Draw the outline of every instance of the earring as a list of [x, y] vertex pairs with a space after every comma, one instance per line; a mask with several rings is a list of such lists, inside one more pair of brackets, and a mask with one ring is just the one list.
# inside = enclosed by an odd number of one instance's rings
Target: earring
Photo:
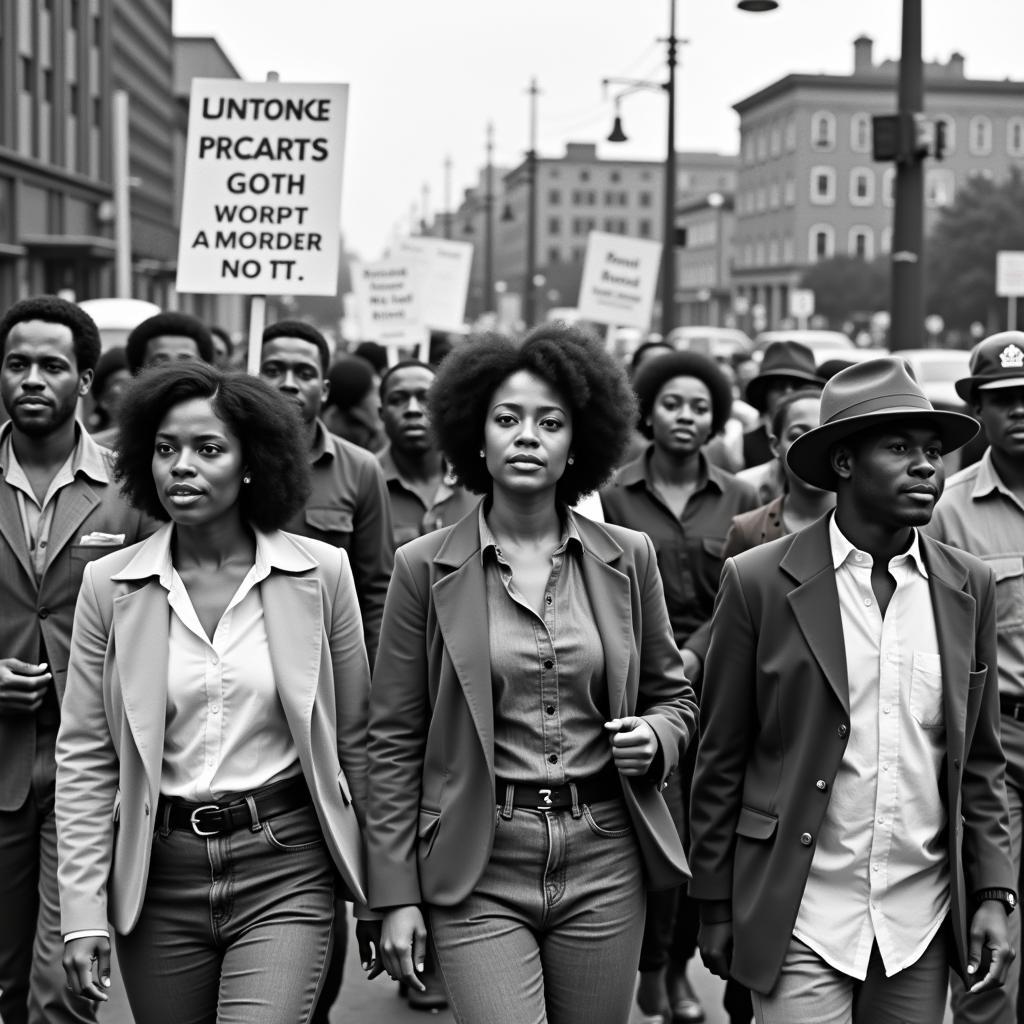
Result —
[[250, 484], [252, 479], [251, 474], [247, 472], [243, 476], [242, 480], [243, 484]]
[[486, 457], [485, 450], [481, 449], [479, 453], [480, 458], [484, 458]]
[[574, 456], [570, 455], [567, 460], [568, 465], [570, 465], [570, 466], [574, 464], [575, 460]]

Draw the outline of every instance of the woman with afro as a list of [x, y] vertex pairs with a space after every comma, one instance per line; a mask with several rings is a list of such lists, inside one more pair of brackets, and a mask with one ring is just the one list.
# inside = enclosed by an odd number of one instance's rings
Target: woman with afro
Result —
[[461, 484], [484, 498], [459, 524], [413, 541], [399, 549], [385, 612], [371, 694], [368, 840], [370, 904], [385, 914], [381, 945], [387, 973], [418, 987], [428, 927], [456, 1020], [468, 1024], [536, 1024], [619, 1024], [628, 1018], [645, 917], [645, 888], [676, 887], [688, 874], [680, 842], [660, 790], [694, 733], [696, 708], [671, 631], [653, 546], [641, 533], [591, 522], [568, 507], [607, 480], [628, 438], [635, 404], [622, 370], [591, 336], [574, 327], [554, 323], [534, 330], [520, 346], [496, 335], [472, 340], [444, 360], [431, 394], [431, 422]]

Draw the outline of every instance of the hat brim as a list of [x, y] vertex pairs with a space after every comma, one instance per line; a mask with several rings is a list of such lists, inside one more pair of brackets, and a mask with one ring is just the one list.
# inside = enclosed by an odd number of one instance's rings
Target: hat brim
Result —
[[768, 388], [779, 381], [797, 381], [824, 387], [825, 379], [818, 375], [798, 370], [778, 370], [759, 375], [751, 379], [746, 386], [746, 401], [760, 412], [765, 412], [765, 393]]
[[981, 376], [975, 376], [957, 380], [954, 385], [956, 392], [964, 402], [970, 404], [973, 400], [973, 394], [975, 390], [992, 390], [1015, 387], [1024, 387], [1024, 376], [1003, 377]]
[[957, 450], [969, 442], [980, 429], [979, 423], [968, 415], [944, 410], [925, 410], [918, 407], [888, 409], [858, 416], [853, 416], [814, 428], [793, 441], [787, 453], [787, 462], [792, 471], [805, 482], [824, 490], [835, 490], [837, 481], [830, 463], [829, 452], [833, 445], [860, 432], [890, 420], [917, 421], [934, 425], [940, 434], [944, 455]]

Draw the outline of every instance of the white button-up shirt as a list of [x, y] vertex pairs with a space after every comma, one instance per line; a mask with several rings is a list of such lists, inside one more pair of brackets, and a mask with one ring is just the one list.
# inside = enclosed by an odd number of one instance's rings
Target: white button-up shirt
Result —
[[159, 580], [167, 591], [170, 610], [166, 724], [160, 793], [194, 802], [215, 801], [227, 795], [246, 792], [299, 773], [297, 752], [278, 696], [271, 662], [259, 585], [271, 572], [258, 530], [255, 562], [225, 609], [211, 640], [205, 633], [183, 583], [172, 564], [170, 554], [171, 526], [164, 527], [165, 554]]
[[854, 548], [831, 517], [830, 536], [844, 638], [849, 689], [851, 725], [848, 744], [832, 789], [793, 934], [834, 968], [851, 977], [864, 980], [873, 943], [877, 942], [887, 977], [915, 963], [939, 930], [949, 910], [949, 873], [944, 837], [947, 816], [940, 793], [941, 766], [946, 751], [941, 668], [928, 578], [916, 532], [908, 551], [890, 560], [888, 568], [897, 585], [883, 619], [871, 586], [872, 556]]

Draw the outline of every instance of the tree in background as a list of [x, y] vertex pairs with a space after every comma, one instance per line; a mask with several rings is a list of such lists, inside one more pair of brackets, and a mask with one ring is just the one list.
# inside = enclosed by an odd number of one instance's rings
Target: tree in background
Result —
[[969, 180], [960, 187], [954, 203], [943, 210], [927, 244], [927, 267], [928, 311], [942, 315], [948, 327], [966, 330], [973, 321], [981, 321], [992, 332], [1004, 326], [1006, 300], [995, 297], [995, 263], [998, 250], [1024, 250], [1024, 175], [1019, 167], [1013, 167], [1008, 178], [998, 182], [979, 176]]
[[888, 261], [883, 259], [867, 261], [855, 256], [837, 256], [817, 263], [808, 269], [801, 278], [800, 287], [812, 290], [815, 295], [815, 313], [825, 317], [834, 328], [847, 321], [858, 322], [876, 311], [888, 309], [890, 290], [890, 270]]

